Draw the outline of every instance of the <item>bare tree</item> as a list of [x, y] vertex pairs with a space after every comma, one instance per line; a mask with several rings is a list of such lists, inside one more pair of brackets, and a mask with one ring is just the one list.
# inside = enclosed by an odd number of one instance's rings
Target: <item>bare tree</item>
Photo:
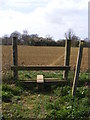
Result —
[[24, 29], [26, 30], [23, 30], [23, 35], [28, 35], [28, 30]]
[[75, 36], [72, 29], [69, 29], [65, 34], [65, 38], [68, 40], [72, 40], [73, 36]]
[[65, 37], [67, 40], [71, 40], [71, 46], [78, 47], [80, 38], [74, 34], [73, 30], [71, 29], [70, 29], [65, 33]]

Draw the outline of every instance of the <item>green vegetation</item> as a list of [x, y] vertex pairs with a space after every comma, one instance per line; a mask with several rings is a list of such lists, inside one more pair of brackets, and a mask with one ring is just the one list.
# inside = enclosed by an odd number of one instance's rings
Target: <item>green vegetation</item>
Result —
[[[69, 120], [67, 119], [74, 120], [89, 120], [90, 118], [89, 113], [90, 115], [89, 98], [88, 84], [89, 82], [88, 73], [80, 73], [80, 80], [79, 80], [76, 94], [74, 98], [72, 98], [71, 89], [72, 91], [72, 83], [71, 85], [73, 78], [73, 72], [70, 72], [69, 75], [69, 80], [68, 85], [56, 86], [51, 86], [51, 90], [45, 91], [41, 91], [39, 92], [36, 86], [32, 89], [30, 88], [25, 88], [25, 86], [20, 85], [19, 82], [9, 83], [5, 83], [5, 80], [3, 83], [2, 90], [3, 102], [2, 106], [3, 112], [3, 116], [5, 120], [11, 119], [14, 120], [18, 119], [23, 120], [29, 120], [30, 118], [34, 118], [36, 119], [41, 118], [45, 118], [46, 120], [50, 119], [51, 120]], [[62, 77], [61, 73], [57, 72], [33, 72], [27, 73], [29, 72], [24, 72], [24, 75], [21, 71], [19, 74], [20, 79], [22, 79], [24, 76], [26, 79], [31, 78], [36, 78], [37, 73], [38, 74], [42, 74], [46, 77], [52, 77], [56, 78], [57, 77], [61, 79], [62, 79]]]
[[27, 71], [19, 71], [19, 79], [22, 80], [36, 79], [37, 75], [43, 75], [45, 79], [46, 78], [57, 78], [62, 79], [63, 78], [63, 74], [62, 76], [61, 71], [56, 72], [58, 71], [55, 72], [51, 71], [52, 72], [39, 71], [35, 72], [37, 71], [29, 71], [31, 72]]

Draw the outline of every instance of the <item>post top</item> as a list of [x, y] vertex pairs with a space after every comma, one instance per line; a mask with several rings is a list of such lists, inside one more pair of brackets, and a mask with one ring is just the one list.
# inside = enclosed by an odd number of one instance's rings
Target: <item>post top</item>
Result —
[[21, 38], [21, 34], [17, 31], [16, 31], [11, 34], [12, 38]]
[[81, 42], [84, 42], [84, 40], [81, 40]]
[[84, 40], [82, 40], [79, 42], [83, 45], [84, 44]]
[[13, 34], [12, 32], [12, 37], [18, 37], [18, 34], [14, 32]]
[[71, 39], [66, 39], [66, 41], [71, 41]]

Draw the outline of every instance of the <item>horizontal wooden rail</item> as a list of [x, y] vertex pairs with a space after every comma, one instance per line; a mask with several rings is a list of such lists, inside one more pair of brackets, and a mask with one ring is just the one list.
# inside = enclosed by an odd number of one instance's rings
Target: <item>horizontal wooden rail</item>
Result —
[[[48, 78], [50, 79], [46, 78], [48, 79], [44, 79], [44, 83], [38, 83], [39, 84], [50, 85], [48, 84], [53, 85], [58, 84], [56, 85], [61, 84], [67, 84], [67, 80], [63, 80]], [[30, 84], [37, 84], [37, 82], [36, 80], [27, 80], [29, 81], [25, 80], [20, 80], [21, 83]]]
[[27, 70], [25, 71], [32, 70], [70, 70], [70, 66], [11, 66], [11, 70]]

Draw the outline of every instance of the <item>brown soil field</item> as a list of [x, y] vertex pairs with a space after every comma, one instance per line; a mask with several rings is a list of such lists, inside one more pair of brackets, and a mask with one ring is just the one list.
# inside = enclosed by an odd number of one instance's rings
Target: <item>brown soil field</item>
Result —
[[[63, 47], [41, 47], [37, 46], [39, 47], [33, 46], [18, 46], [18, 64], [21, 65], [64, 65], [64, 56], [65, 48]], [[9, 66], [12, 65], [13, 61], [12, 56], [12, 46], [2, 46], [2, 62], [3, 68], [11, 67]], [[81, 70], [86, 70], [88, 69], [88, 65], [90, 64], [88, 60], [88, 48], [84, 48], [82, 60], [81, 66]], [[78, 50], [79, 48], [74, 47], [72, 48], [71, 49], [70, 63], [71, 69], [74, 69], [72, 68], [76, 65]]]

